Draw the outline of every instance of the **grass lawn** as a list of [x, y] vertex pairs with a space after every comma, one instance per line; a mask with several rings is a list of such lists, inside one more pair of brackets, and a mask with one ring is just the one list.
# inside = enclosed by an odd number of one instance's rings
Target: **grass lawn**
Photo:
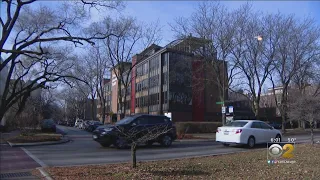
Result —
[[61, 140], [61, 135], [59, 134], [55, 134], [49, 133], [51, 134], [46, 134], [42, 133], [44, 134], [35, 134], [31, 135], [23, 136], [22, 135], [14, 137], [13, 137], [6, 140], [12, 143], [29, 143], [40, 142], [53, 141], [57, 141]]
[[[292, 160], [297, 162], [293, 164], [277, 164], [269, 165], [267, 162], [267, 155], [266, 149], [260, 149], [250, 152], [244, 152], [235, 154], [196, 158], [148, 162], [139, 162], [137, 169], [132, 169], [130, 163], [109, 165], [98, 165], [67, 167], [50, 167], [44, 169], [55, 179], [69, 180], [78, 179], [76, 180], [89, 179], [101, 180], [110, 179], [190, 179], [219, 179], [223, 180], [246, 179], [252, 180], [277, 179], [309, 179], [320, 180], [320, 145], [318, 144], [314, 146], [308, 145], [296, 145], [295, 156]], [[39, 176], [40, 176], [38, 171], [34, 169], [33, 174]]]

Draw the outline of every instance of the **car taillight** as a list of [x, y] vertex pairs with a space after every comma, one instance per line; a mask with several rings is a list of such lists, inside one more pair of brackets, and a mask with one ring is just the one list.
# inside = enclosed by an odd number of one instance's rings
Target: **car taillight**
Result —
[[222, 130], [220, 128], [217, 128], [216, 132], [218, 133]]
[[237, 129], [236, 131], [236, 135], [237, 134], [242, 132], [242, 129]]

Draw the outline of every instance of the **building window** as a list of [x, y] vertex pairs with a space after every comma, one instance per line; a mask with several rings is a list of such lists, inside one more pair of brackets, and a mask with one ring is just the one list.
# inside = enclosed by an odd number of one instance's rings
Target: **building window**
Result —
[[164, 53], [166, 54], [162, 54], [162, 60], [161, 58], [162, 64], [163, 68], [165, 66], [167, 66], [168, 62], [168, 53]]
[[138, 98], [135, 98], [135, 107], [138, 107]]
[[143, 66], [143, 71], [144, 69], [143, 73], [144, 75], [148, 73], [148, 62], [146, 62]]
[[167, 92], [164, 92], [163, 95], [164, 99], [164, 103], [165, 105], [168, 101], [168, 96]]
[[163, 84], [167, 84], [168, 82], [168, 73], [166, 72], [167, 73], [163, 73]]
[[159, 85], [159, 75], [158, 75], [151, 77], [149, 80], [149, 87], [154, 87]]

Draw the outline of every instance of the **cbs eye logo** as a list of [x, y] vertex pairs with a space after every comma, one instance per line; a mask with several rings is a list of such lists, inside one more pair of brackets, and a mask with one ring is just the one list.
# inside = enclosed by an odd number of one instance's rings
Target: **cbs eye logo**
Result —
[[282, 157], [284, 158], [288, 158], [288, 159], [293, 157], [293, 154], [292, 153], [294, 149], [294, 146], [291, 144], [286, 144], [282, 147], [281, 145], [277, 144], [273, 144], [269, 147], [268, 151], [269, 149], [269, 155], [274, 158]]

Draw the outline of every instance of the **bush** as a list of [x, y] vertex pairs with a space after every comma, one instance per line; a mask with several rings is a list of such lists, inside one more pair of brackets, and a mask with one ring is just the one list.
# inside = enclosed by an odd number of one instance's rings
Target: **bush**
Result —
[[175, 124], [177, 132], [178, 135], [192, 133], [215, 133], [217, 128], [223, 125], [222, 124], [221, 122], [179, 122], [175, 123]]

